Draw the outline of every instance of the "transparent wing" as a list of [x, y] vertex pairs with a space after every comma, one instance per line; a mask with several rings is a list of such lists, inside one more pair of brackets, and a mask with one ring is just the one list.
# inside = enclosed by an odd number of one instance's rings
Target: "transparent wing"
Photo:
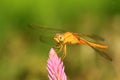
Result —
[[66, 32], [64, 30], [55, 28], [51, 28], [46, 26], [42, 26], [35, 24], [29, 24], [28, 26], [31, 28], [40, 30], [44, 30], [56, 32]]
[[86, 42], [88, 46], [92, 47], [95, 51], [99, 53], [99, 55], [100, 55], [106, 59], [110, 61], [112, 61], [111, 55], [110, 57], [105, 51], [107, 48], [108, 47], [101, 44], [91, 42], [81, 38], [82, 40]]
[[[47, 26], [42, 26], [35, 24], [29, 24], [29, 27], [35, 29], [40, 30], [51, 31], [56, 33], [61, 32], [59, 33], [67, 32], [67, 30], [59, 29], [55, 28], [51, 28]], [[104, 38], [101, 37], [94, 34], [85, 34], [79, 33], [79, 36], [83, 37], [84, 36], [88, 37], [94, 40], [100, 41], [104, 41]], [[75, 34], [77, 34], [76, 32]]]
[[100, 55], [106, 59], [110, 61], [112, 61], [111, 55], [110, 57], [105, 51], [104, 53], [104, 51], [97, 48], [91, 46], [94, 50], [98, 52], [99, 54]]
[[38, 31], [39, 35], [39, 40], [44, 43], [50, 44], [54, 43], [54, 39], [53, 39], [56, 33], [63, 33], [65, 31], [61, 29], [52, 28], [45, 26], [41, 26], [34, 24], [29, 24], [28, 27], [32, 29], [35, 29], [35, 31]]
[[39, 36], [39, 40], [43, 43], [51, 45], [51, 44], [54, 45], [56, 44], [53, 38], [54, 37], [49, 36], [45, 36], [41, 35]]
[[101, 37], [94, 34], [80, 34], [80, 36], [85, 36], [98, 41], [104, 41], [105, 39]]
[[[35, 24], [29, 24], [28, 26], [33, 29], [38, 30], [40, 34], [40, 38], [39, 38], [41, 42], [47, 43], [50, 42], [50, 40], [53, 40], [53, 38], [55, 36], [56, 33], [63, 33], [66, 32], [66, 30], [62, 30], [62, 29], [51, 28], [46, 26], [40, 26]], [[85, 36], [85, 37], [88, 37], [94, 40], [100, 40], [100, 41], [104, 41], [104, 39], [103, 38], [96, 35], [89, 35], [89, 34], [78, 34], [78, 33], [73, 33], [79, 35], [80, 37], [84, 37]], [[50, 40], [49, 39], [50, 39]]]

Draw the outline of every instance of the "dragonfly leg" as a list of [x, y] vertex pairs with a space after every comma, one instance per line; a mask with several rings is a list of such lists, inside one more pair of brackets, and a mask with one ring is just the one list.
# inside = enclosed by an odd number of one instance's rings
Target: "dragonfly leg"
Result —
[[66, 54], [66, 45], [64, 45], [63, 48], [63, 53], [61, 59], [63, 60], [65, 58]]
[[53, 48], [57, 49], [57, 53], [60, 53], [62, 50], [63, 49], [63, 45], [62, 44], [58, 44]]
[[62, 51], [63, 47], [63, 45], [60, 45], [58, 52], [58, 53]]

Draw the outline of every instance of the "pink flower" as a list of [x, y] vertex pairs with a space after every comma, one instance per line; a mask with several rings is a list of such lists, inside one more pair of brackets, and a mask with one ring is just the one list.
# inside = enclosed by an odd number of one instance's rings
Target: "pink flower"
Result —
[[49, 80], [67, 80], [67, 79], [66, 75], [64, 71], [63, 62], [62, 63], [61, 58], [58, 57], [56, 52], [55, 52], [53, 48], [51, 48], [49, 55], [49, 57], [47, 63], [47, 67]]

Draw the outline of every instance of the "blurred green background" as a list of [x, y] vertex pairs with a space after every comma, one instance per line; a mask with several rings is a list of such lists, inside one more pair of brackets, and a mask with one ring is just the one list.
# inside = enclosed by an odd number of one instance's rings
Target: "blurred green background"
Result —
[[[50, 35], [46, 33], [46, 31], [40, 32], [42, 31], [32, 29], [28, 27], [28, 24], [37, 24], [47, 26], [53, 28], [59, 28], [64, 29], [68, 31], [73, 31], [73, 32], [89, 34], [94, 34], [102, 36], [105, 38], [105, 42], [102, 42], [109, 46], [109, 53], [112, 57], [114, 62], [110, 62], [100, 56], [89, 47], [87, 46], [74, 45], [68, 46], [67, 51], [67, 55], [64, 61], [65, 69], [65, 71], [67, 75], [68, 80], [120, 80], [120, 34], [120, 1], [118, 0], [0, 0], [0, 80], [48, 80], [46, 66], [47, 61], [50, 48], [55, 45], [43, 43], [39, 40], [39, 36], [42, 32], [42, 34], [47, 34], [48, 37]], [[44, 38], [47, 42], [48, 38]]]

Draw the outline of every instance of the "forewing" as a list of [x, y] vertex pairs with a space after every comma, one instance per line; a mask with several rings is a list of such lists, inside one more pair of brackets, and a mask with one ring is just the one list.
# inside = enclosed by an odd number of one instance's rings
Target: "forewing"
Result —
[[101, 37], [94, 34], [78, 34], [83, 37], [84, 36], [85, 36], [97, 41], [104, 41], [105, 39]]
[[33, 29], [42, 30], [50, 31], [55, 32], [59, 32], [62, 33], [60, 32], [65, 32], [65, 31], [61, 29], [53, 28], [46, 26], [42, 26], [35, 24], [29, 24], [28, 26]]
[[[62, 33], [67, 31], [65, 30], [56, 28], [52, 28], [47, 26], [42, 26], [35, 24], [29, 24], [28, 26], [33, 29], [42, 30], [50, 31], [58, 33], [58, 32]], [[85, 34], [79, 33], [79, 36], [83, 36], [81, 37], [85, 36], [95, 40], [102, 41], [104, 41], [104, 38], [101, 37], [94, 34]], [[76, 32], [75, 34], [77, 34]]]

